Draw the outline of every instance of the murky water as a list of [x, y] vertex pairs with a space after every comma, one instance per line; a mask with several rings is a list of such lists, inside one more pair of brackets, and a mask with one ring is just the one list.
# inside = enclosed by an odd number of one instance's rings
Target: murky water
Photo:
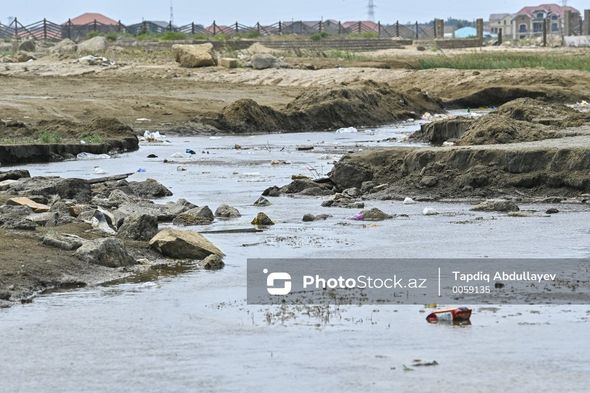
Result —
[[[213, 223], [207, 230], [249, 227], [249, 222], [260, 209], [265, 211], [278, 224], [259, 234], [212, 234], [206, 235], [227, 254], [225, 269], [214, 273], [195, 271], [153, 282], [93, 288], [41, 296], [32, 304], [0, 311], [0, 392], [108, 392], [117, 391], [150, 392], [335, 391], [432, 392], [449, 391], [457, 385], [469, 392], [523, 392], [588, 392], [590, 364], [589, 306], [529, 306], [475, 307], [471, 326], [459, 327], [427, 325], [422, 306], [349, 306], [309, 313], [296, 312], [294, 319], [266, 315], [279, 309], [245, 305], [246, 259], [252, 257], [590, 257], [590, 212], [586, 206], [560, 205], [562, 213], [549, 217], [514, 218], [491, 214], [476, 214], [487, 219], [477, 221], [467, 205], [434, 203], [407, 206], [395, 201], [369, 201], [367, 206], [410, 217], [367, 225], [347, 219], [356, 211], [321, 207], [318, 198], [272, 198], [273, 205], [263, 209], [251, 206], [266, 186], [288, 184], [291, 174], [326, 174], [340, 154], [370, 146], [404, 145], [394, 140], [415, 129], [417, 124], [404, 125], [348, 134], [312, 133], [211, 139], [207, 137], [175, 138], [168, 145], [143, 147], [137, 152], [109, 160], [69, 162], [26, 166], [34, 174], [93, 178], [95, 165], [109, 174], [133, 172], [142, 167], [147, 172], [135, 174], [132, 179], [156, 178], [174, 191], [174, 199], [183, 197], [199, 205], [207, 204], [213, 209], [223, 202], [236, 206], [244, 214], [241, 219]], [[162, 160], [189, 147], [197, 152], [191, 162], [163, 164]], [[326, 222], [301, 223], [303, 213], [327, 213], [335, 216]], [[426, 217], [420, 213], [426, 205], [448, 214]], [[440, 363], [432, 367], [411, 367], [415, 359]], [[315, 145], [313, 151], [296, 151], [295, 145]], [[271, 160], [287, 160], [289, 165], [271, 165]], [[547, 206], [523, 206], [542, 211]], [[158, 159], [145, 158], [152, 152]], [[180, 164], [188, 170], [176, 171]]]

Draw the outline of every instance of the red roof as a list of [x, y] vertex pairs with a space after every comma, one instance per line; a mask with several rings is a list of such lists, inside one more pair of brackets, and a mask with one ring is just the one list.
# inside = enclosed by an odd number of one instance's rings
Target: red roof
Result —
[[536, 11], [543, 11], [546, 13], [550, 13], [554, 14], [561, 15], [568, 10], [575, 13], [580, 13], [577, 9], [569, 6], [563, 7], [557, 4], [544, 4], [536, 6], [530, 6], [522, 8], [516, 15], [527, 15], [531, 18]]
[[85, 13], [81, 15], [71, 19], [72, 25], [84, 25], [92, 23], [96, 20], [96, 22], [105, 25], [118, 25], [118, 21], [114, 20], [99, 13]]

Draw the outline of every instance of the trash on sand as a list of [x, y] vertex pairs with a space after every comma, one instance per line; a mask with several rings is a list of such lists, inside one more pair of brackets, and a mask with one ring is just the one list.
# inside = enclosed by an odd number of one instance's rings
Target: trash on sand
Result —
[[357, 213], [352, 216], [352, 220], [361, 221], [365, 220], [364, 219], [364, 213], [362, 212], [358, 212], [360, 213]]
[[438, 215], [439, 213], [438, 211], [432, 208], [427, 207], [423, 209], [423, 215], [427, 216]]
[[136, 121], [137, 122], [141, 123], [144, 122], [151, 122], [151, 119], [147, 118], [137, 118]]
[[145, 173], [146, 171], [146, 169], [144, 168], [138, 168], [137, 173]]
[[466, 307], [459, 307], [455, 308], [450, 308], [437, 310], [433, 312], [426, 317], [427, 322], [431, 323], [446, 322], [450, 322], [454, 324], [466, 323], [470, 321], [472, 310]]
[[158, 131], [152, 132], [151, 132], [147, 130], [144, 133], [143, 138], [146, 142], [153, 143], [158, 143], [165, 142], [165, 136], [160, 134]]
[[291, 163], [285, 160], [272, 160], [271, 163], [271, 165], [288, 165]]
[[404, 205], [408, 205], [417, 203], [411, 198], [409, 197], [406, 197], [403, 202]]
[[84, 64], [93, 66], [95, 65], [104, 66], [108, 66], [113, 65], [116, 63], [104, 57], [97, 57], [90, 55], [87, 56], [79, 57], [78, 61], [80, 64]]
[[173, 159], [185, 159], [190, 157], [186, 155], [188, 154], [178, 152], [176, 153], [174, 153], [168, 158]]
[[354, 127], [347, 127], [345, 128], [341, 128], [336, 131], [336, 134], [353, 133], [357, 133], [358, 131], [358, 129]]
[[78, 154], [76, 157], [79, 160], [92, 160], [105, 159], [109, 159], [112, 157], [107, 154], [95, 154], [83, 152]]
[[455, 143], [454, 142], [446, 141], [444, 142], [443, 142], [442, 146], [445, 147], [450, 147], [455, 146]]
[[150, 159], [157, 158], [158, 158], [158, 156], [154, 154], [150, 154], [146, 157]]
[[296, 147], [296, 150], [301, 151], [306, 151], [313, 150], [314, 148], [314, 146], [308, 145], [300, 145]]
[[194, 150], [190, 149], [187, 148], [185, 151], [186, 154], [194, 155], [197, 153]]
[[94, 173], [99, 174], [104, 174], [106, 173], [105, 170], [98, 166], [95, 166], [94, 169]]
[[187, 171], [187, 168], [183, 166], [177, 166], [177, 171]]

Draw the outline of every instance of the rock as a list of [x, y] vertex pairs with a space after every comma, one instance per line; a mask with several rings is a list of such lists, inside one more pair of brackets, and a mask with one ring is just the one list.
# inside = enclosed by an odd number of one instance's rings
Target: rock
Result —
[[118, 217], [125, 217], [134, 214], [149, 214], [157, 217], [159, 222], [171, 222], [174, 218], [180, 214], [196, 207], [195, 205], [183, 199], [180, 199], [176, 202], [169, 202], [165, 204], [157, 204], [146, 201], [128, 203], [124, 203], [116, 210], [112, 213]]
[[192, 68], [214, 66], [215, 64], [215, 58], [213, 50], [213, 46], [210, 42], [205, 44], [195, 45], [185, 45], [177, 44], [172, 46], [175, 56], [175, 60], [183, 67]]
[[26, 206], [32, 209], [34, 213], [39, 213], [48, 212], [50, 209], [50, 207], [46, 205], [37, 203], [30, 199], [26, 197], [15, 197], [10, 199], [6, 203], [7, 205], [18, 206]]
[[375, 182], [371, 181], [364, 181], [363, 183], [362, 181], [360, 192], [361, 190], [361, 194], [366, 194], [370, 192], [374, 189], [377, 184]]
[[148, 179], [142, 182], [137, 182], [133, 181], [128, 184], [134, 195], [144, 198], [159, 198], [163, 197], [172, 196], [173, 194], [170, 190], [154, 179]]
[[420, 181], [420, 185], [426, 187], [433, 187], [437, 185], [438, 183], [438, 179], [434, 176], [424, 176]]
[[384, 220], [393, 218], [392, 216], [385, 213], [379, 209], [377, 208], [371, 208], [373, 209], [364, 210], [360, 213], [363, 217], [363, 221], [382, 221]]
[[30, 174], [29, 171], [25, 170], [9, 170], [11, 171], [4, 172], [0, 172], [0, 181], [11, 180], [17, 180], [23, 178], [30, 178]]
[[27, 62], [31, 60], [36, 60], [36, 57], [29, 53], [25, 52], [19, 52], [14, 56], [14, 60], [19, 63], [22, 63]]
[[423, 215], [428, 216], [438, 215], [439, 213], [438, 211], [432, 208], [427, 207], [423, 209]]
[[276, 186], [273, 186], [268, 188], [263, 191], [262, 196], [275, 197], [281, 196], [280, 195], [281, 190], [280, 188]]
[[20, 51], [30, 52], [34, 52], [36, 49], [36, 45], [34, 40], [26, 40], [22, 42], [19, 44], [18, 49]]
[[231, 69], [236, 68], [238, 68], [238, 59], [228, 58], [221, 58], [219, 61], [219, 65], [223, 67]]
[[303, 222], [309, 222], [316, 221], [325, 220], [330, 217], [332, 217], [331, 215], [325, 214], [316, 215], [310, 214], [305, 214], [302, 219]]
[[546, 214], [556, 214], [560, 212], [557, 208], [548, 208], [550, 209], [546, 210]]
[[198, 267], [207, 270], [219, 270], [223, 268], [224, 267], [224, 263], [222, 257], [218, 255], [212, 254], [207, 257], [198, 263], [197, 264]]
[[236, 218], [241, 217], [239, 210], [226, 204], [222, 204], [216, 209], [215, 214], [216, 217], [231, 218]]
[[26, 217], [32, 214], [32, 209], [27, 206], [16, 206], [6, 205], [0, 207], [0, 227], [5, 229], [24, 230], [36, 230], [37, 224]]
[[20, 195], [24, 195], [28, 196], [35, 195], [42, 196], [50, 198], [56, 195], [63, 199], [72, 199], [82, 203], [90, 202], [92, 193], [90, 185], [83, 179], [77, 179], [73, 178], [65, 179], [57, 177], [35, 177], [22, 179], [19, 183], [12, 186], [12, 189], [16, 191]]
[[99, 208], [99, 209], [95, 210], [92, 217], [91, 222], [92, 227], [105, 233], [112, 235], [116, 234], [113, 216], [107, 213]]
[[149, 243], [150, 247], [167, 257], [178, 259], [197, 259], [201, 260], [206, 258], [210, 255], [214, 255], [223, 256], [224, 254], [201, 234], [194, 232], [181, 231], [172, 229], [164, 229], [151, 239]]
[[6, 191], [14, 184], [19, 182], [16, 180], [3, 180], [5, 181], [0, 181], [0, 191]]
[[355, 187], [351, 187], [342, 191], [342, 194], [345, 196], [352, 198], [357, 198], [361, 196], [361, 193], [359, 189]]
[[90, 53], [95, 54], [99, 52], [105, 51], [107, 49], [108, 43], [105, 37], [101, 36], [97, 36], [82, 42], [78, 44], [77, 49], [79, 53]]
[[[314, 189], [307, 195], [322, 195], [323, 191], [326, 187], [326, 185], [317, 183], [310, 179], [296, 179], [289, 184], [281, 188], [280, 191], [287, 194], [293, 194], [300, 193], [304, 191], [310, 189]], [[330, 189], [329, 194], [334, 194]]]
[[123, 223], [118, 230], [117, 237], [133, 240], [141, 240], [148, 241], [158, 233], [158, 222], [157, 217], [146, 214], [142, 214], [138, 215], [133, 215], [126, 217]]
[[62, 235], [52, 234], [48, 234], [43, 237], [42, 242], [45, 245], [57, 248], [68, 251], [76, 250], [83, 245], [84, 239], [79, 238], [78, 236], [66, 234]]
[[260, 70], [271, 68], [274, 67], [278, 62], [277, 58], [271, 54], [265, 53], [259, 53], [261, 54], [256, 54], [251, 57], [251, 64], [253, 69]]
[[417, 203], [411, 198], [409, 197], [406, 197], [403, 202], [404, 205], [409, 205]]
[[75, 53], [77, 51], [77, 47], [76, 43], [71, 40], [66, 38], [55, 45], [50, 49], [51, 54], [63, 55], [67, 55]]
[[330, 178], [334, 184], [336, 184], [343, 189], [354, 187], [361, 187], [363, 182], [373, 180], [373, 173], [369, 170], [360, 165], [339, 161], [334, 167], [330, 173]]
[[92, 55], [88, 55], [79, 58], [78, 61], [80, 64], [84, 64], [92, 66], [107, 66], [114, 65], [115, 63], [107, 58], [105, 57], [97, 57]]
[[107, 238], [105, 239], [99, 239], [85, 242], [76, 252], [75, 255], [80, 259], [88, 263], [112, 268], [135, 265], [136, 261], [127, 251], [121, 240], [113, 238]]
[[275, 224], [265, 213], [261, 212], [259, 212], [256, 217], [252, 220], [251, 224], [253, 225], [262, 226], [266, 226], [275, 225]]
[[109, 207], [118, 207], [123, 204], [126, 203], [132, 203], [133, 199], [127, 194], [123, 191], [119, 189], [114, 189], [109, 195], [108, 199]]
[[512, 212], [520, 210], [518, 206], [513, 202], [507, 200], [499, 199], [490, 199], [492, 200], [487, 200], [470, 209], [473, 211], [481, 211], [490, 212], [494, 211], [499, 212]]
[[298, 195], [309, 196], [324, 196], [333, 195], [334, 191], [332, 190], [317, 186], [315, 187], [307, 188], [302, 191], [298, 193]]
[[322, 202], [321, 206], [326, 207], [330, 207], [353, 208], [358, 208], [362, 209], [365, 206], [363, 202], [358, 202], [348, 196], [341, 194], [336, 194], [331, 198]]
[[272, 205], [271, 204], [271, 202], [267, 199], [263, 197], [261, 197], [254, 202], [254, 206], [260, 207], [264, 207]]
[[214, 217], [213, 213], [208, 206], [191, 209], [176, 216], [172, 222], [175, 225], [183, 226], [202, 225], [206, 225], [210, 224], [214, 221]]

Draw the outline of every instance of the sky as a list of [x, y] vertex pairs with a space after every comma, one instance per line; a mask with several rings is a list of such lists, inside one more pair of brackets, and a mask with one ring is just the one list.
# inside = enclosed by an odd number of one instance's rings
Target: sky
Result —
[[[367, 0], [216, 0], [212, 1], [192, 0], [173, 0], [175, 23], [180, 25], [192, 22], [207, 24], [214, 20], [221, 24], [228, 24], [237, 21], [243, 24], [254, 24], [259, 21], [263, 24], [270, 24], [282, 20], [317, 20], [321, 19], [352, 20], [367, 19]], [[61, 23], [84, 12], [99, 12], [127, 24], [137, 23], [142, 20], [170, 20], [170, 0], [0, 0], [0, 22], [7, 24], [8, 17], [15, 16], [25, 25], [45, 18], [56, 23]], [[386, 23], [416, 21], [427, 21], [437, 18], [453, 17], [470, 20], [480, 17], [487, 19], [490, 13], [515, 12], [526, 5], [535, 5], [552, 1], [492, 0], [375, 0], [375, 19]], [[569, 0], [568, 4], [581, 10], [590, 8], [590, 0]]]

